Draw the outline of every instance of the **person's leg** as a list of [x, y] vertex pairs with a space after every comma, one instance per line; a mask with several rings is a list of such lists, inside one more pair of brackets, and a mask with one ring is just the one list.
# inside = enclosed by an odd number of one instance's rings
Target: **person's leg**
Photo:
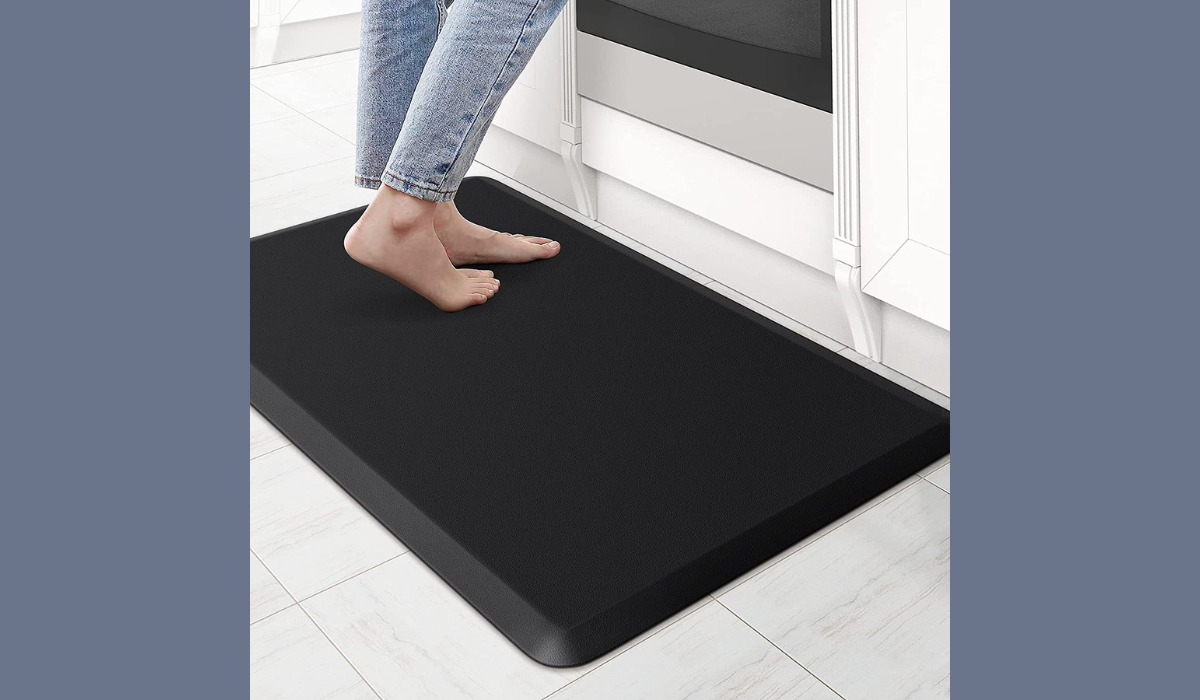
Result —
[[[347, 237], [347, 250], [358, 259], [356, 251], [373, 250], [379, 256], [386, 247], [373, 244], [388, 235], [383, 226], [402, 227], [410, 234], [429, 228], [460, 263], [485, 261], [514, 262], [552, 256], [558, 245], [545, 239], [501, 235], [465, 222], [449, 204], [501, 102], [567, 0], [457, 0], [427, 61], [392, 153], [380, 178], [383, 185], [368, 211]], [[361, 261], [415, 289], [442, 307], [459, 305], [457, 301], [440, 303], [424, 291], [426, 271], [414, 269], [414, 261], [391, 257]], [[457, 286], [444, 284], [444, 274], [439, 273], [439, 289]]]
[[355, 185], [376, 189], [401, 129], [419, 80], [445, 18], [446, 10], [442, 0], [363, 0], [362, 8], [357, 110]]
[[409, 116], [396, 142], [382, 177], [384, 184], [414, 197], [437, 202], [450, 201], [461, 182], [498, 107], [567, 0], [457, 0], [429, 58], [412, 99]]
[[435, 227], [453, 263], [522, 262], [555, 256], [559, 245], [544, 238], [529, 238], [497, 233], [464, 220], [452, 203], [453, 194], [470, 166], [498, 108], [567, 0], [459, 0], [445, 25], [414, 96], [410, 120], [397, 141], [382, 179], [391, 186], [412, 195], [441, 202], [435, 212]]
[[381, 186], [381, 176], [403, 125], [416, 87], [447, 14], [442, 0], [364, 0], [362, 11], [355, 174], [355, 185], [379, 190], [377, 196], [346, 237], [345, 248], [354, 259], [405, 284], [447, 312], [484, 302], [497, 291], [499, 284], [488, 271], [455, 269], [433, 229], [434, 203], [420, 200]]

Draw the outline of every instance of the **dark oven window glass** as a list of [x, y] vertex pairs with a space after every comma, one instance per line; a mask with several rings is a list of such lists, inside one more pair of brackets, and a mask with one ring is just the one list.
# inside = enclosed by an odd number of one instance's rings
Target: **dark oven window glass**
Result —
[[615, 3], [665, 21], [701, 32], [776, 51], [818, 59], [822, 56], [821, 17], [821, 0], [613, 0]]
[[578, 27], [581, 31], [832, 113], [832, 82], [830, 0], [577, 0]]

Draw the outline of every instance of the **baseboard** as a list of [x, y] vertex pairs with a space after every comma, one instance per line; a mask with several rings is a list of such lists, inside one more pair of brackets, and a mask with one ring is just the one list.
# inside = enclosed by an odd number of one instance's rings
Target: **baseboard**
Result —
[[895, 307], [883, 303], [881, 337], [882, 362], [886, 365], [932, 388], [946, 396], [950, 396], [951, 356], [950, 351], [951, 335], [949, 331]]
[[561, 155], [493, 124], [489, 130], [476, 155], [476, 161], [521, 183], [571, 208], [575, 207], [574, 196], [567, 170]]
[[826, 273], [832, 275], [833, 195], [829, 192], [701, 142], [584, 98], [582, 104], [583, 162], [598, 171], [620, 179], [644, 191]]
[[[268, 47], [258, 42], [258, 28], [250, 28], [251, 67], [274, 64], [351, 50], [359, 48], [361, 13], [355, 13], [282, 24], [277, 29], [277, 35], [272, 45]], [[269, 48], [271, 56], [261, 58], [254, 54], [263, 48]]]
[[852, 338], [835, 282], [832, 276], [613, 177], [600, 173], [597, 178], [600, 221], [632, 238], [765, 305], [844, 344], [852, 344]]

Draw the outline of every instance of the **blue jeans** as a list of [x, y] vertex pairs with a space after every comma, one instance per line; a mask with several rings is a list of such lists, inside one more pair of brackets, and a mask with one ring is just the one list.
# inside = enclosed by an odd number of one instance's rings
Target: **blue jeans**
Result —
[[355, 185], [378, 190], [381, 183], [412, 196], [433, 201], [451, 201], [501, 103], [567, 0], [457, 0], [449, 13], [443, 0], [363, 0], [357, 117]]

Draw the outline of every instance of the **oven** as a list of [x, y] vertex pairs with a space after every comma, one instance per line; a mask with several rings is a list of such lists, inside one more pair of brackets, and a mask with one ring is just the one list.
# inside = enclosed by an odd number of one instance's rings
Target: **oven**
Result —
[[676, 132], [832, 192], [832, 60], [830, 0], [577, 0], [579, 92], [586, 98]]

